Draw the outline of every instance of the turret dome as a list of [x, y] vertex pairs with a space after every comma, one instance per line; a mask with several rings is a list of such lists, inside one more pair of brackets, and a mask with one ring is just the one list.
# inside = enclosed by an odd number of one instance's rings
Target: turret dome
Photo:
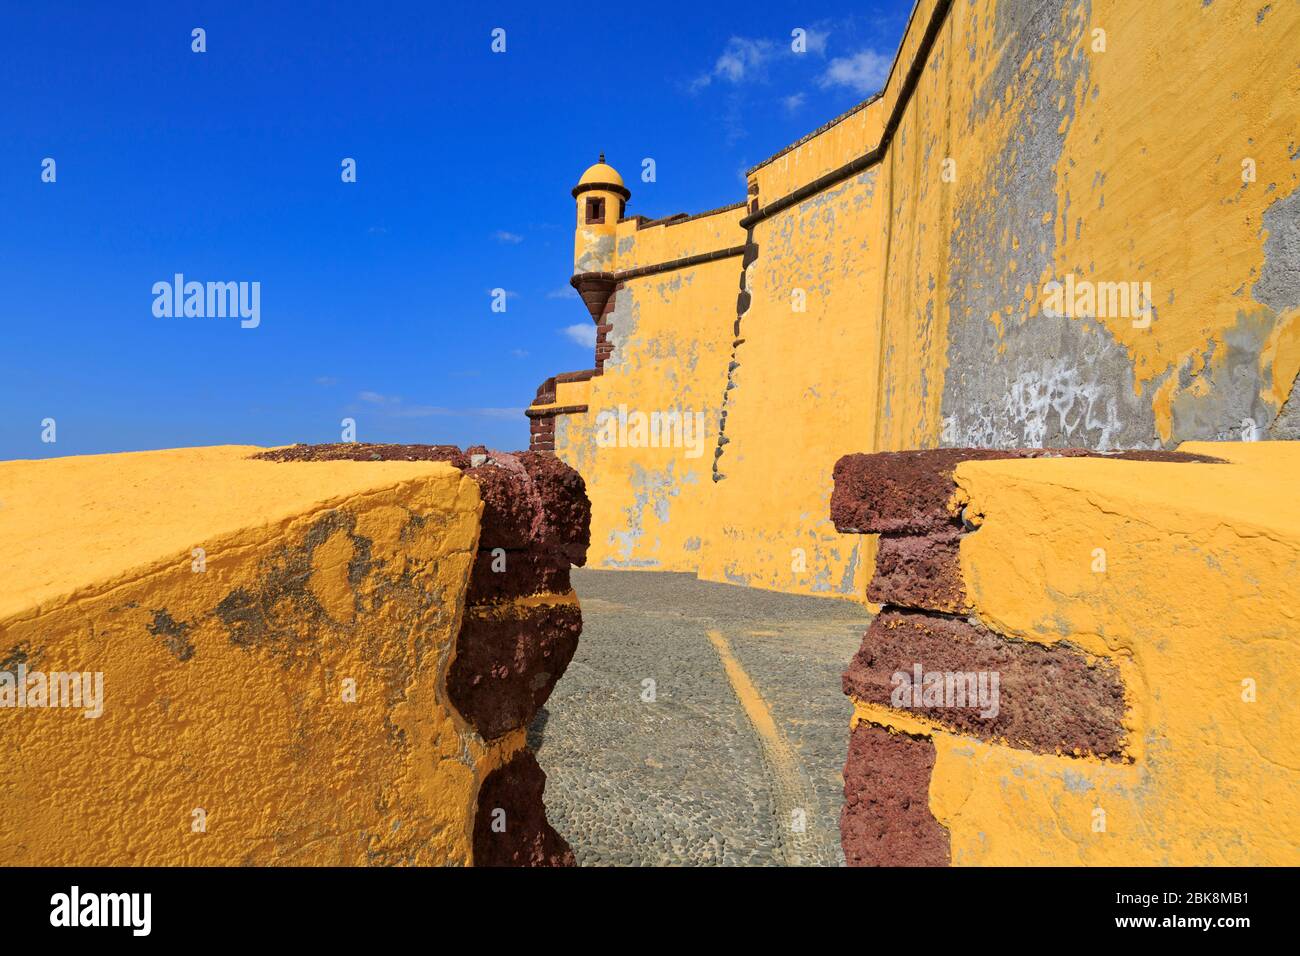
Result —
[[588, 167], [582, 175], [573, 191], [574, 196], [592, 189], [604, 188], [621, 195], [626, 199], [630, 197], [630, 191], [626, 189], [623, 179], [616, 170], [605, 162], [605, 156], [601, 152], [598, 162]]

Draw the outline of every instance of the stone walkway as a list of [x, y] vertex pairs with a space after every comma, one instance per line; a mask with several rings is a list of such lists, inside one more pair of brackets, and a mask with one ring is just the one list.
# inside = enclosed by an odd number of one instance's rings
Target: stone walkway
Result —
[[531, 729], [531, 740], [548, 778], [545, 799], [551, 823], [570, 841], [580, 865], [841, 865], [838, 828], [851, 706], [841, 691], [840, 678], [871, 618], [864, 607], [848, 602], [784, 594], [702, 582], [687, 574], [574, 570], [574, 586], [582, 601], [584, 627], [576, 656]]

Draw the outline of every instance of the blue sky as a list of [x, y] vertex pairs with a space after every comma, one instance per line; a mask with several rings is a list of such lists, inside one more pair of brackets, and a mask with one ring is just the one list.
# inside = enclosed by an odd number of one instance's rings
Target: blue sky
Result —
[[[603, 149], [634, 192], [627, 212], [654, 217], [742, 200], [744, 170], [873, 92], [883, 80], [910, 10], [910, 0], [848, 4], [631, 4], [600, 8], [551, 4], [320, 3], [295, 13], [269, 3], [7, 3], [0, 19], [0, 309], [0, 458], [27, 458], [204, 444], [338, 441], [343, 417], [356, 419], [358, 440], [527, 446], [523, 409], [546, 376], [591, 366], [591, 349], [577, 341], [592, 322], [567, 285], [572, 263], [573, 182]], [[190, 280], [260, 282], [260, 325], [246, 330], [233, 318], [155, 317], [153, 285], [178, 273]], [[505, 314], [490, 310], [493, 288], [509, 290]], [[808, 31], [808, 52], [790, 52], [794, 28]], [[655, 158], [657, 182], [639, 182], [644, 157]], [[357, 182], [341, 182], [343, 158], [356, 159]], [[195, 27], [206, 30], [206, 53], [190, 50]], [[506, 52], [490, 51], [496, 27], [506, 29]], [[44, 419], [55, 419], [56, 443], [42, 442]], [[54, 159], [55, 182], [42, 182], [44, 159]]]

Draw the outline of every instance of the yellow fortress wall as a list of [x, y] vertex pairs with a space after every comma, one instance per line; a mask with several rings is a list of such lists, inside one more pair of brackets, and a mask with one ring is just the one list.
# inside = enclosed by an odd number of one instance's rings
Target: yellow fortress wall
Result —
[[[445, 676], [455, 660], [484, 510], [476, 478], [443, 461], [305, 461], [289, 464], [251, 459], [257, 447], [222, 447], [0, 463], [0, 722], [0, 844], [5, 865], [466, 864], [484, 861], [480, 793], [489, 783], [521, 841], [544, 833], [509, 791], [530, 773], [522, 726], [486, 741], [450, 703]], [[571, 596], [533, 597], [526, 604], [573, 602]]]
[[[565, 461], [590, 479], [587, 486], [593, 507], [593, 567], [695, 571], [712, 490], [711, 469], [719, 419], [718, 383], [724, 380], [730, 345], [727, 333], [735, 301], [716, 292], [733, 278], [732, 262], [718, 261], [625, 282], [617, 289], [610, 319], [612, 350], [602, 376], [592, 378], [586, 398], [586, 416], [566, 416], [557, 423], [557, 440]], [[682, 444], [656, 447], [647, 443], [619, 443], [615, 436], [621, 415], [678, 414], [683, 422]]]
[[[751, 170], [746, 209], [719, 217], [706, 242], [667, 241], [681, 225], [636, 230], [637, 220], [618, 223], [616, 245], [637, 236], [609, 276], [709, 250], [751, 249], [701, 267], [690, 283], [656, 282], [651, 337], [629, 336], [597, 377], [551, 407], [581, 407], [601, 381], [600, 408], [654, 409], [696, 402], [715, 374], [709, 416], [719, 479], [697, 483], [698, 467], [591, 454], [592, 410], [557, 416], [552, 448], [597, 487], [594, 555], [599, 566], [696, 569], [707, 579], [861, 599], [873, 563], [874, 541], [837, 535], [826, 520], [831, 465], [843, 452], [941, 447], [1173, 448], [1186, 439], [1300, 438], [1300, 405], [1291, 398], [1300, 364], [1300, 70], [1300, 6], [1239, 3], [1134, 4], [1117, 1], [919, 0], [882, 93]], [[616, 367], [655, 366], [666, 388], [609, 378]], [[715, 355], [721, 341], [731, 355], [686, 369], [680, 356]], [[617, 341], [620, 311], [592, 315]], [[647, 519], [647, 500], [672, 502]]]
[[[713, 454], [735, 315], [733, 283], [740, 250], [727, 248], [744, 210], [740, 205], [691, 217], [676, 217], [660, 224], [632, 218], [618, 223], [612, 261], [603, 261], [609, 286], [598, 317], [598, 369], [577, 382], [558, 377], [552, 402], [532, 405], [531, 416], [557, 408], [567, 410], [554, 418], [554, 446], [560, 457], [586, 477], [594, 531], [589, 559], [593, 567], [695, 571], [711, 495]], [[648, 432], [651, 417], [669, 422], [663, 441]], [[586, 260], [580, 251], [574, 264], [580, 268]], [[640, 418], [647, 431], [637, 432]]]

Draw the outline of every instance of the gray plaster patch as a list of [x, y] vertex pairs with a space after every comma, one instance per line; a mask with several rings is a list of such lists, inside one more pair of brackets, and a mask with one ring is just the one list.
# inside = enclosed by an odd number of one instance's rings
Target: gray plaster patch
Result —
[[989, 357], [981, 363], [952, 361], [945, 383], [943, 445], [953, 447], [1053, 447], [1080, 446], [1104, 450], [1153, 446], [1158, 440], [1149, 394], [1134, 394], [1134, 374], [1127, 353], [1096, 320], [1041, 315], [1004, 331], [1005, 353], [997, 355], [998, 338], [991, 324], [968, 330], [967, 348], [985, 348]]
[[1209, 380], [1202, 394], [1183, 389], [1191, 382], [1184, 371], [1180, 373], [1179, 389], [1172, 400], [1173, 438], [1175, 442], [1192, 439], [1222, 441], [1253, 440], [1261, 436], [1258, 432], [1273, 420], [1275, 410], [1261, 398], [1261, 390], [1265, 385], [1260, 367], [1260, 353], [1272, 328], [1271, 316], [1239, 314], [1237, 325], [1224, 333], [1223, 344], [1213, 342], [1204, 354], [1205, 370], [1200, 374]]
[[839, 594], [855, 594], [854, 580], [860, 557], [861, 541], [855, 541], [853, 545], [839, 585]]
[[589, 242], [585, 250], [576, 263], [575, 273], [592, 272], [598, 272], [607, 270], [612, 260], [615, 247], [615, 241], [613, 235], [604, 235], [596, 238], [594, 242]]
[[1277, 417], [1270, 425], [1267, 432], [1269, 438], [1275, 440], [1300, 440], [1300, 374], [1298, 374], [1292, 384], [1289, 397]]
[[603, 365], [607, 373], [615, 367], [625, 363], [625, 347], [636, 339], [640, 316], [639, 306], [630, 285], [626, 285], [615, 293], [614, 308], [606, 321], [612, 326], [605, 339], [612, 347], [611, 353]]
[[[1096, 322], [1032, 315], [1023, 290], [1035, 287], [1054, 259], [1058, 193], [1055, 170], [1063, 149], [1064, 131], [1073, 120], [1075, 88], [1088, 89], [1088, 59], [1080, 46], [1057, 67], [1051, 49], [1077, 44], [1090, 17], [1090, 4], [1077, 5], [1063, 0], [1036, 3], [999, 4], [995, 15], [993, 46], [999, 56], [988, 83], [973, 97], [968, 122], [971, 127], [1005, 104], [1005, 90], [1015, 89], [1023, 106], [979, 199], [955, 208], [950, 250], [948, 364], [941, 403], [944, 424], [942, 444], [991, 446], [1083, 444], [1099, 448], [1150, 445], [1156, 437], [1150, 403], [1133, 399], [1133, 370], [1127, 354]], [[991, 319], [996, 312], [1002, 318], [1002, 336]]]
[[633, 490], [633, 501], [624, 511], [626, 519], [624, 527], [611, 529], [608, 540], [619, 547], [619, 557], [606, 559], [605, 566], [612, 568], [656, 567], [661, 563], [656, 559], [631, 557], [643, 549], [642, 540], [645, 535], [644, 519], [647, 511], [652, 512], [660, 524], [667, 524], [670, 519], [671, 500], [679, 495], [684, 487], [699, 482], [694, 471], [687, 471], [680, 475], [676, 474], [676, 459], [670, 459], [664, 469], [648, 469], [637, 463], [631, 463], [631, 476], [630, 485]]
[[1274, 201], [1263, 214], [1263, 230], [1268, 233], [1264, 241], [1265, 260], [1258, 279], [1252, 289], [1252, 298], [1280, 313], [1300, 305], [1300, 188], [1288, 196]]

